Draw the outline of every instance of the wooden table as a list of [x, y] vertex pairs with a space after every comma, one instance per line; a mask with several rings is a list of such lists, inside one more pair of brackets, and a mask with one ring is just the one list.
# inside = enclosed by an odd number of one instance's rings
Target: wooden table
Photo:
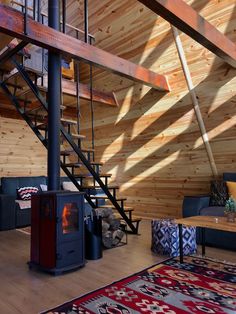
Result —
[[232, 232], [236, 232], [236, 222], [227, 222], [226, 217], [210, 216], [195, 216], [191, 217], [188, 217], [179, 219], [175, 219], [175, 223], [177, 223], [179, 228], [179, 237], [180, 259], [180, 263], [183, 263], [183, 246], [182, 231], [182, 227], [183, 225], [188, 226], [192, 226], [201, 228], [202, 236], [202, 256], [205, 256], [205, 228], [216, 229], [218, 230]]

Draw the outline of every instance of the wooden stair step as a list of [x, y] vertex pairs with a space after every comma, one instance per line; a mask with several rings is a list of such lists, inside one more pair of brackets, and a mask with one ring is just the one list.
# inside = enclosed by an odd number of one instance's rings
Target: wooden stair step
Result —
[[[90, 175], [92, 174], [79, 174], [81, 175], [78, 174], [74, 176], [77, 178], [89, 178], [93, 179], [94, 178]], [[99, 177], [105, 177], [103, 178], [108, 177], [106, 178], [111, 177], [112, 177], [112, 174], [109, 174], [99, 173]]]
[[[94, 200], [99, 199], [109, 199], [107, 195], [90, 195], [91, 200], [92, 199], [96, 199]], [[126, 198], [115, 198], [117, 202], [118, 201], [124, 201], [128, 199]]]
[[[124, 206], [123, 211], [126, 212], [132, 212], [135, 210], [133, 208], [128, 206]], [[103, 208], [109, 208], [116, 209], [114, 206], [106, 205], [102, 205], [98, 207]]]
[[[81, 162], [76, 162], [74, 163], [68, 163], [64, 164], [64, 166], [69, 167], [80, 167], [85, 165]], [[90, 165], [96, 165], [101, 166], [104, 164], [97, 162], [90, 162]]]
[[[74, 139], [78, 139], [82, 140], [86, 138], [86, 136], [81, 134], [70, 133], [72, 134], [68, 134]], [[61, 138], [62, 140], [66, 140], [64, 136], [62, 135], [64, 134], [61, 134]]]
[[61, 118], [61, 120], [62, 124], [69, 125], [77, 125], [77, 121], [75, 120], [73, 120], [65, 118]]
[[[96, 186], [92, 185], [94, 186], [81, 186], [82, 189], [101, 189], [101, 187], [100, 186]], [[110, 189], [108, 190], [113, 189], [119, 189], [119, 186], [117, 186], [113, 185], [115, 186], [110, 185], [112, 186], [107, 186], [107, 189]]]
[[70, 135], [73, 137], [71, 138], [78, 139], [84, 139], [87, 137], [85, 135], [72, 133]]
[[[60, 153], [61, 155], [66, 156], [70, 156], [71, 154], [75, 154], [77, 153], [73, 150], [62, 150]], [[81, 149], [82, 153], [92, 153], [96, 150], [91, 149]]]
[[[35, 113], [36, 111], [36, 113], [41, 111], [45, 113], [46, 115], [47, 113], [46, 109], [42, 106], [37, 106], [37, 107], [30, 109], [26, 110], [26, 113], [30, 115]], [[60, 108], [60, 110], [65, 110], [66, 108], [65, 106], [61, 105]]]
[[37, 75], [39, 77], [43, 77], [44, 73], [43, 72], [26, 66], [24, 66], [24, 70], [29, 74]]

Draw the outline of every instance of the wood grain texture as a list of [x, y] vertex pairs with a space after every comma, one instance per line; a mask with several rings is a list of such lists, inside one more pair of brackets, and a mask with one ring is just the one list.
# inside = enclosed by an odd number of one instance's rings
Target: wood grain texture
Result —
[[219, 32], [216, 28], [200, 15], [190, 6], [182, 0], [138, 0], [150, 9], [155, 13], [163, 17], [163, 18], [198, 42], [228, 63], [234, 67], [236, 67], [236, 45], [225, 36]]
[[[149, 218], [168, 217], [181, 217], [183, 195], [195, 195], [209, 192], [211, 176], [211, 170], [198, 127], [170, 28], [168, 23], [135, 0], [103, 1], [89, 0], [89, 31], [96, 36], [96, 46], [160, 74], [167, 74], [172, 89], [171, 93], [164, 95], [145, 86], [97, 69], [93, 71], [94, 88], [106, 92], [114, 90], [120, 104], [120, 108], [98, 105], [94, 107], [96, 160], [104, 162], [102, 172], [113, 173], [110, 182], [120, 186], [120, 196], [128, 199], [127, 205], [134, 208], [136, 215]], [[236, 78], [236, 71], [185, 34], [180, 34], [195, 88], [204, 122], [206, 127], [219, 174], [236, 170], [236, 98], [235, 94]], [[232, 41], [236, 43], [236, 9], [234, 0], [188, 0], [187, 3]], [[81, 101], [81, 133], [87, 135], [85, 147], [91, 147], [91, 116], [88, 102]], [[82, 28], [82, 12], [77, 10], [83, 2], [68, 0], [68, 20], [75, 26]], [[83, 83], [88, 84], [88, 69], [85, 64], [81, 73]], [[1, 101], [0, 114], [7, 107]], [[19, 167], [13, 172], [21, 171]]]
[[214, 216], [216, 217], [208, 216], [196, 216], [192, 217], [190, 217], [179, 219], [177, 219], [174, 221], [178, 224], [182, 224], [187, 226], [191, 226], [207, 228], [231, 232], [236, 232], [236, 223], [228, 222], [227, 223], [226, 217], [220, 217]]
[[41, 24], [31, 19], [28, 20], [28, 32], [26, 36], [24, 32], [23, 14], [12, 9], [11, 8], [0, 5], [0, 31], [9, 35], [14, 36], [27, 42], [39, 45], [41, 47], [60, 53], [66, 53], [66, 55], [102, 68], [135, 81], [143, 83], [160, 91], [169, 92], [169, 86], [166, 77], [155, 73], [140, 66], [113, 55], [107, 52], [92, 46], [74, 38], [68, 36], [51, 28]]
[[[95, 261], [88, 261], [84, 268], [67, 274], [62, 276], [54, 277], [50, 275], [33, 271], [29, 271], [26, 263], [29, 259], [30, 236], [21, 232], [16, 230], [0, 232], [0, 265], [2, 270], [1, 275], [0, 300], [1, 312], [9, 314], [24, 313], [31, 314], [41, 312], [84, 294], [139, 271], [154, 264], [161, 262], [167, 256], [156, 255], [151, 252], [151, 227], [150, 222], [141, 222], [141, 236], [137, 235], [129, 235], [128, 240], [128, 245], [110, 250], [103, 251], [103, 258]], [[225, 251], [207, 247], [207, 256], [230, 262], [236, 262], [236, 257], [235, 252]]]
[[0, 177], [7, 176], [27, 176], [46, 175], [47, 171], [47, 153], [45, 149], [24, 121], [0, 117]]
[[[172, 91], [167, 95], [161, 95], [140, 84], [132, 85], [129, 81], [98, 70], [94, 70], [94, 87], [105, 91], [114, 90], [121, 105], [118, 109], [108, 108], [105, 112], [99, 104], [95, 111], [95, 137], [96, 159], [105, 162], [102, 171], [114, 174], [111, 182], [121, 187], [119, 196], [126, 197], [128, 206], [132, 206], [136, 215], [149, 218], [160, 217], [181, 217], [183, 195], [195, 195], [209, 192], [212, 177], [209, 163], [188, 92], [169, 24], [136, 1], [95, 1], [89, 1], [90, 21], [89, 31], [96, 36], [96, 46], [158, 72], [167, 74]], [[235, 77], [236, 71], [185, 34], [180, 34], [197, 96], [219, 174], [228, 171], [236, 171], [236, 118]], [[235, 2], [231, 0], [221, 2], [214, 0], [208, 1], [204, 0], [196, 1], [187, 1], [187, 3], [232, 41], [236, 42], [235, 24], [236, 20]], [[81, 131], [87, 135], [88, 142], [91, 138], [90, 112], [84, 105], [81, 113], [83, 117], [87, 117]], [[88, 79], [87, 67], [81, 74], [86, 83]], [[71, 14], [73, 23], [78, 27], [76, 17]]]

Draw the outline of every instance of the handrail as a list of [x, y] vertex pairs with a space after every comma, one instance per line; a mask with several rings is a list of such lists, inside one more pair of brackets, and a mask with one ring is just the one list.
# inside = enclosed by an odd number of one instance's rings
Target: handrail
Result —
[[[70, 24], [66, 23], [65, 26], [75, 31], [84, 35], [85, 33], [85, 31], [74, 26]], [[26, 6], [24, 4], [19, 2], [15, 0], [12, 0], [12, 4], [14, 4], [19, 6], [23, 8]], [[44, 12], [40, 12], [41, 16], [48, 17], [48, 15]], [[88, 34], [88, 36], [94, 40], [95, 40], [95, 38], [92, 34]], [[28, 6], [28, 10], [31, 11], [33, 11], [33, 8], [30, 6]], [[62, 24], [62, 21], [60, 21], [60, 24]]]

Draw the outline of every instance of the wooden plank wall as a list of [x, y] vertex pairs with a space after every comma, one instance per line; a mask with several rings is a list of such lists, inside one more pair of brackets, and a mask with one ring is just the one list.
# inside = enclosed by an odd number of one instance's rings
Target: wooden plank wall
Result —
[[25, 122], [21, 120], [18, 116], [14, 117], [18, 119], [7, 118], [0, 116], [0, 177], [7, 176], [29, 176], [46, 175], [47, 171], [46, 163], [47, 161], [47, 156], [46, 151], [42, 144], [38, 141], [36, 137]]
[[[120, 105], [118, 109], [94, 103], [95, 119], [96, 159], [105, 162], [103, 171], [113, 173], [113, 181], [121, 186], [121, 195], [128, 197], [128, 205], [134, 206], [136, 213], [143, 217], [149, 217], [180, 216], [183, 196], [208, 192], [211, 172], [194, 113], [169, 25], [135, 0], [126, 1], [122, 0], [109, 1], [89, 0], [90, 24], [89, 31], [96, 36], [96, 46], [167, 76], [173, 92], [165, 95], [142, 85], [99, 70], [94, 70], [94, 87], [106, 91], [115, 91]], [[187, 36], [183, 34], [181, 36], [198, 97], [219, 173], [226, 171], [236, 171], [236, 140], [235, 117], [236, 99], [235, 95], [236, 85], [235, 71]], [[0, 176], [39, 175], [46, 173], [46, 151], [22, 120], [0, 117]], [[236, 43], [236, 15], [235, 0], [193, 0], [187, 2]], [[82, 132], [91, 137], [89, 102], [82, 102]], [[74, 1], [68, 0], [68, 21], [78, 27], [79, 16]], [[88, 80], [88, 68], [84, 66], [81, 74], [85, 82]], [[6, 109], [0, 109], [0, 115]], [[89, 140], [85, 146], [90, 147]], [[78, 0], [77, 6], [83, 2]]]
[[[121, 195], [128, 198], [128, 204], [134, 207], [137, 214], [143, 217], [180, 217], [183, 195], [194, 195], [209, 192], [209, 184], [211, 177], [211, 171], [205, 149], [203, 145], [172, 35], [169, 24], [134, 0], [106, 1], [90, 0], [90, 32], [95, 35], [98, 47], [142, 65], [159, 73], [167, 75], [173, 92], [165, 95], [141, 85], [102, 71], [94, 70], [94, 86], [105, 91], [114, 90], [121, 105], [119, 108], [110, 108], [95, 104], [95, 131], [97, 159], [105, 162], [103, 171], [113, 173], [113, 181], [121, 186]], [[225, 171], [236, 171], [236, 131], [235, 126], [236, 92], [236, 71], [184, 34], [180, 34], [182, 40], [200, 104], [201, 111], [204, 119], [218, 170], [221, 175]], [[195, 0], [187, 2], [232, 40], [236, 43], [236, 6], [234, 0]], [[83, 132], [90, 136], [89, 105], [85, 104], [82, 109]], [[84, 67], [82, 74], [84, 79], [88, 79], [88, 69]], [[71, 13], [70, 18], [76, 25], [76, 17]]]

